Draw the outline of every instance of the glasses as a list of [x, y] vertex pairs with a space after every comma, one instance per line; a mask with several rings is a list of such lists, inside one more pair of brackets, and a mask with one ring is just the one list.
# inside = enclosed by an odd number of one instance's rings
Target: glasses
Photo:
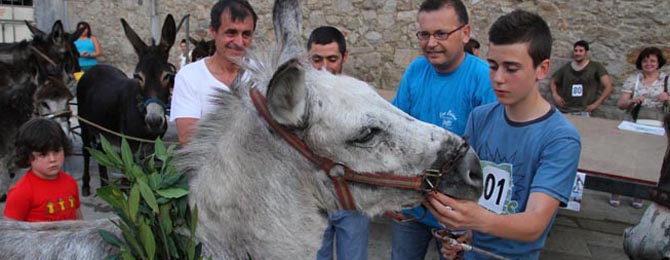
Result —
[[453, 30], [447, 32], [439, 30], [433, 33], [430, 33], [426, 31], [420, 31], [416, 33], [416, 36], [418, 40], [423, 41], [428, 41], [432, 35], [436, 40], [446, 40], [448, 39], [450, 35], [463, 28], [468, 24], [464, 24]]

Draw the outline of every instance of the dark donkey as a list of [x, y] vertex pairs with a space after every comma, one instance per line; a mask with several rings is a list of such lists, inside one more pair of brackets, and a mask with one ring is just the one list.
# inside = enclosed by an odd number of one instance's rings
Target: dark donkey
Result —
[[68, 102], [72, 97], [71, 91], [75, 88], [66, 88], [67, 85], [75, 86], [73, 74], [78, 68], [77, 58], [78, 54], [73, 43], [79, 37], [80, 31], [71, 34], [65, 33], [61, 21], [56, 21], [50, 33], [45, 33], [26, 22], [34, 37], [31, 41], [26, 40], [16, 43], [0, 44], [0, 201], [4, 199], [10, 182], [10, 177], [17, 169], [12, 161], [14, 148], [14, 137], [20, 126], [34, 116], [38, 115], [53, 118], [60, 123], [66, 131], [68, 126], [69, 107]]
[[194, 48], [191, 53], [190, 58], [190, 62], [194, 62], [209, 56], [213, 55], [213, 54], [215, 50], [215, 45], [214, 40], [209, 40], [207, 41], [204, 39], [197, 40], [192, 37], [189, 37], [189, 41], [193, 44]]
[[[151, 46], [146, 45], [125, 21], [121, 19], [125, 34], [137, 53], [139, 61], [135, 69], [133, 79], [128, 78], [120, 69], [107, 65], [98, 65], [91, 68], [80, 80], [77, 87], [78, 111], [80, 117], [107, 129], [133, 137], [151, 140], [163, 136], [167, 129], [167, 124], [165, 114], [165, 108], [169, 95], [169, 90], [173, 87], [174, 81], [175, 67], [168, 62], [169, 51], [175, 40], [176, 32], [175, 22], [172, 15], [168, 15], [164, 21], [160, 42], [157, 46], [153, 40]], [[90, 175], [89, 170], [90, 154], [87, 148], [95, 148], [99, 143], [99, 135], [102, 134], [113, 143], [119, 144], [120, 138], [80, 119], [83, 147], [84, 167], [82, 191], [83, 196], [90, 196]], [[151, 149], [154, 145], [147, 145], [141, 146], [141, 142], [129, 140], [132, 150], [138, 152], [142, 152], [143, 148]], [[108, 180], [107, 170], [104, 166], [99, 166], [101, 185], [106, 185]]]

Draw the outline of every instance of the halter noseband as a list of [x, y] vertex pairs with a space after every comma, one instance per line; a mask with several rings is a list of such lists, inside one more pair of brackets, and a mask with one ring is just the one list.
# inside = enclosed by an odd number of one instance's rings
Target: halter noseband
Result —
[[[464, 141], [451, 155], [449, 159], [445, 161], [441, 169], [428, 169], [424, 170], [423, 174], [413, 177], [396, 175], [388, 173], [376, 173], [356, 172], [342, 163], [337, 163], [313, 153], [309, 147], [298, 137], [275, 121], [271, 116], [267, 104], [267, 100], [255, 86], [250, 91], [250, 96], [254, 105], [258, 112], [272, 128], [277, 133], [292, 147], [317, 167], [323, 170], [333, 183], [336, 191], [341, 208], [345, 210], [357, 210], [347, 182], [353, 182], [379, 186], [391, 187], [421, 191], [437, 191], [439, 187], [439, 180], [445, 172], [450, 172], [455, 167], [455, 163], [461, 159], [469, 149], [468, 143]], [[344, 169], [340, 171], [334, 169], [336, 166], [340, 166]]]

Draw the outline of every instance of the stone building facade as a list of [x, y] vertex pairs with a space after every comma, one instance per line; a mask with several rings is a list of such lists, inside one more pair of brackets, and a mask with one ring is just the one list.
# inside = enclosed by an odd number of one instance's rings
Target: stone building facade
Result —
[[[483, 45], [481, 56], [487, 55], [487, 28], [498, 17], [515, 9], [522, 9], [538, 13], [549, 22], [554, 37], [553, 56], [557, 63], [569, 62], [573, 42], [583, 39], [591, 43], [591, 58], [604, 64], [612, 76], [615, 92], [607, 101], [601, 112], [602, 116], [616, 118], [623, 114], [614, 107], [624, 78], [635, 71], [633, 62], [637, 51], [646, 46], [664, 47], [666, 51], [670, 45], [670, 0], [604, 0], [584, 1], [562, 0], [464, 0], [469, 12], [474, 37]], [[417, 29], [417, 9], [422, 0], [339, 0], [335, 1], [303, 0], [304, 39], [314, 27], [322, 25], [333, 25], [343, 30], [347, 35], [350, 57], [344, 69], [346, 73], [366, 81], [378, 88], [395, 90], [407, 65], [421, 53], [414, 35]], [[99, 38], [105, 53], [100, 62], [113, 64], [128, 72], [132, 70], [137, 59], [131, 46], [124, 35], [119, 18], [124, 18], [148, 43], [153, 13], [154, 31], [159, 30], [165, 16], [170, 12], [178, 21], [184, 14], [190, 14], [189, 27], [191, 36], [208, 37], [209, 11], [215, 0], [59, 0], [65, 3], [64, 19], [72, 29], [79, 20], [89, 21], [94, 34]], [[255, 37], [255, 47], [272, 40], [271, 15], [272, 1], [249, 0], [260, 16]], [[172, 49], [171, 61], [177, 65], [178, 47]], [[183, 30], [178, 34], [177, 42], [185, 36]], [[53, 4], [55, 0], [38, 1], [45, 2]], [[546, 81], [542, 86], [546, 90]], [[667, 71], [667, 66], [661, 69]]]

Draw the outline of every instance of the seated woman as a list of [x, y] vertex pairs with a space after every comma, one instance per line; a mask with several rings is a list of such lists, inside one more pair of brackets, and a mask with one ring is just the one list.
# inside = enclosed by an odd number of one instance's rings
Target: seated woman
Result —
[[[634, 109], [640, 111], [634, 112], [637, 118], [642, 119], [650, 119], [662, 121], [664, 116], [663, 110], [670, 98], [667, 91], [667, 74], [658, 70], [666, 64], [666, 60], [661, 50], [655, 47], [647, 47], [641, 51], [636, 62], [636, 68], [640, 71], [628, 77], [624, 83], [617, 104], [620, 109]], [[619, 206], [620, 202], [620, 196], [613, 193], [609, 203], [613, 206]], [[644, 205], [641, 200], [636, 198], [631, 205], [636, 208], [640, 208]]]

